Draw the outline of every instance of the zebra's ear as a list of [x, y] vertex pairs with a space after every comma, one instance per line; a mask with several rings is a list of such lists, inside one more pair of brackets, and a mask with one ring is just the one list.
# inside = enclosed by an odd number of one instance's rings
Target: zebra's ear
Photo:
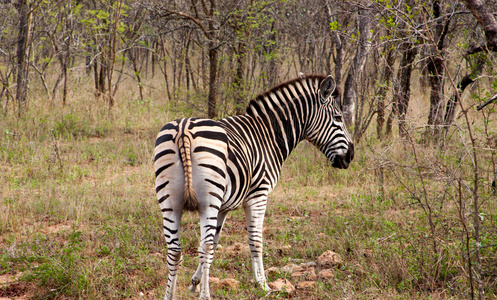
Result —
[[330, 101], [329, 97], [331, 96], [335, 89], [336, 85], [334, 78], [330, 75], [328, 75], [320, 84], [319, 90], [320, 98], [321, 102], [325, 103]]

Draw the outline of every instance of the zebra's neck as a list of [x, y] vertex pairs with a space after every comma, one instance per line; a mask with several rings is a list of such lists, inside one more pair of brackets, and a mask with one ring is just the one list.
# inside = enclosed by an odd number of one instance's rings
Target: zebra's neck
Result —
[[304, 79], [297, 79], [280, 85], [255, 98], [250, 103], [247, 109], [247, 115], [254, 117], [260, 117], [267, 128], [267, 131], [272, 134], [273, 142], [281, 154], [282, 163], [286, 159], [299, 142], [305, 138], [306, 129], [309, 125], [308, 122], [311, 118], [317, 100], [316, 95], [319, 84], [324, 77], [322, 76], [312, 76]]

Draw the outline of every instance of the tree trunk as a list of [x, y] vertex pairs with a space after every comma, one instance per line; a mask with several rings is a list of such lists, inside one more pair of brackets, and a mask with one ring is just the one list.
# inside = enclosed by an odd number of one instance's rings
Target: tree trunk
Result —
[[276, 52], [277, 39], [276, 32], [274, 28], [276, 23], [274, 20], [271, 25], [271, 30], [269, 36], [269, 41], [275, 41], [268, 46], [267, 47], [267, 56], [269, 57], [268, 68], [267, 80], [268, 86], [269, 88], [275, 86], [277, 83], [278, 68], [275, 54]]
[[[331, 35], [333, 43], [335, 47], [336, 53], [335, 62], [334, 60], [335, 66], [335, 80], [338, 91], [340, 91], [341, 83], [341, 75], [343, 63], [343, 42], [338, 31], [331, 31]], [[325, 3], [328, 23], [331, 24], [333, 20], [332, 12], [330, 7], [328, 1], [324, 1]], [[339, 94], [338, 97], [342, 97]]]
[[377, 111], [377, 137], [380, 141], [383, 137], [383, 129], [385, 121], [385, 97], [389, 89], [390, 81], [393, 75], [393, 71], [395, 60], [394, 50], [390, 49], [391, 50], [387, 50], [386, 55], [385, 63], [383, 71], [383, 78], [381, 82], [381, 86], [378, 94]]
[[98, 98], [102, 96], [104, 94], [105, 88], [106, 69], [105, 61], [101, 55], [100, 59], [100, 63], [98, 63], [98, 59], [95, 60], [94, 67], [95, 92], [95, 96]]
[[126, 52], [128, 52], [128, 56], [132, 64], [133, 68], [134, 74], [136, 77], [137, 82], [139, 90], [140, 98], [140, 99], [143, 103], [144, 98], [143, 91], [143, 86], [140, 73], [140, 69], [138, 68], [137, 55], [137, 54], [133, 52], [133, 49], [131, 49]]
[[[497, 51], [497, 22], [492, 12], [486, 5], [484, 1], [480, 0], [462, 0], [475, 17], [482, 26], [485, 32], [486, 37], [487, 41], [486, 46], [489, 49], [493, 51]], [[469, 50], [474, 53], [479, 50], [483, 50], [482, 46]]]
[[216, 11], [216, 0], [210, 0], [210, 8], [208, 16], [209, 17], [208, 24], [208, 33], [205, 34], [209, 41], [208, 43], [209, 69], [209, 83], [208, 106], [208, 118], [213, 119], [217, 117], [217, 105], [218, 95], [217, 88], [218, 54], [218, 49], [219, 45], [216, 44], [217, 39], [216, 36], [216, 29], [215, 24], [214, 15]]
[[444, 74], [443, 63], [442, 59], [438, 57], [433, 57], [429, 60], [428, 65], [430, 84], [431, 89], [430, 94], [430, 109], [428, 117], [428, 124], [427, 133], [428, 135], [432, 134], [434, 137], [438, 137], [440, 133], [440, 128], [443, 119], [444, 97], [443, 88], [444, 90]]
[[433, 3], [433, 16], [436, 21], [435, 32], [431, 53], [431, 56], [428, 61], [428, 66], [430, 85], [431, 89], [430, 96], [430, 109], [428, 117], [428, 126], [425, 137], [429, 137], [431, 135], [437, 139], [440, 137], [441, 127], [443, 120], [444, 98], [444, 40], [448, 30], [448, 25], [450, 21], [445, 18], [441, 17], [442, 12], [439, 1], [435, 0]]
[[409, 103], [410, 99], [410, 84], [412, 71], [413, 67], [413, 63], [417, 53], [417, 49], [411, 44], [407, 44], [400, 63], [398, 73], [398, 89], [395, 94], [396, 110], [399, 122], [399, 134], [401, 137], [405, 137], [407, 133], [406, 122], [406, 116]]
[[[168, 98], [169, 101], [173, 100], [170, 90], [169, 85], [169, 81], [167, 73], [167, 63], [168, 59], [162, 59], [163, 63], [163, 71], [165, 86]], [[159, 35], [160, 40], [160, 44], [162, 55], [162, 57], [166, 58], [167, 51], [166, 48], [165, 43], [162, 37], [160, 36]], [[202, 58], [201, 60], [203, 60], [203, 55]]]
[[343, 107], [342, 109], [345, 122], [349, 127], [355, 124], [355, 116], [357, 97], [357, 79], [359, 74], [363, 71], [368, 53], [371, 46], [370, 38], [372, 34], [370, 30], [371, 20], [370, 16], [366, 14], [366, 10], [361, 10], [359, 17], [359, 30], [360, 34], [359, 41], [357, 46], [356, 53], [346, 79], [344, 88]]
[[474, 78], [478, 77], [481, 73], [484, 67], [485, 61], [483, 58], [479, 57], [471, 73], [464, 76], [458, 84], [456, 90], [448, 101], [446, 107], [443, 123], [446, 132], [449, 128], [449, 125], [453, 124], [457, 104], [460, 100], [460, 96], [464, 91], [466, 87], [474, 82]]
[[[69, 57], [67, 57], [64, 59], [64, 63], [62, 67], [63, 81], [63, 91], [62, 102], [64, 106], [66, 105], [67, 97], [67, 77], [67, 73]], [[69, 51], [69, 49], [66, 50]], [[67, 56], [69, 56], [68, 54]]]
[[336, 87], [339, 88], [341, 87], [341, 83], [342, 77], [341, 75], [343, 63], [343, 42], [338, 32], [334, 32], [333, 36], [335, 45], [336, 52], [335, 65], [335, 75]]
[[32, 14], [31, 16], [28, 0], [19, 0], [17, 9], [19, 13], [18, 38], [17, 45], [17, 83], [16, 98], [18, 102], [18, 113], [19, 117], [22, 115], [26, 108], [27, 104], [28, 80], [29, 71], [28, 54], [28, 42], [30, 34], [31, 22]]
[[[113, 85], [112, 83], [114, 70], [117, 44], [118, 26], [120, 22], [121, 17], [121, 13], [122, 1], [118, 0], [114, 12], [113, 29], [108, 31], [110, 34], [108, 44], [109, 42], [109, 52], [106, 58], [108, 70], [107, 75], [108, 92], [109, 110], [111, 110], [115, 103], [113, 89], [112, 91]], [[117, 90], [117, 84], [115, 88]]]
[[217, 109], [216, 111], [217, 103], [217, 97], [218, 99], [217, 90], [217, 69], [218, 51], [216, 47], [213, 42], [209, 42], [209, 68], [210, 66], [209, 75], [209, 83], [208, 106], [208, 118], [213, 119], [217, 117]]
[[246, 95], [245, 91], [244, 74], [246, 69], [246, 65], [247, 49], [245, 42], [239, 42], [236, 61], [237, 67], [235, 75], [233, 81], [234, 94], [235, 102], [235, 114], [242, 114], [245, 109]]
[[87, 45], [86, 48], [87, 55], [85, 57], [86, 74], [89, 76], [92, 70], [92, 60], [91, 53], [92, 53], [90, 45]]
[[402, 55], [397, 74], [397, 80], [394, 81], [394, 99], [392, 105], [392, 110], [387, 120], [385, 132], [385, 136], [391, 136], [392, 130], [393, 120], [397, 117], [399, 121], [399, 135], [404, 136], [406, 132], [405, 123], [405, 119], [410, 99], [410, 83], [413, 63], [417, 53], [417, 49], [413, 48], [413, 44], [410, 43], [402, 45]]

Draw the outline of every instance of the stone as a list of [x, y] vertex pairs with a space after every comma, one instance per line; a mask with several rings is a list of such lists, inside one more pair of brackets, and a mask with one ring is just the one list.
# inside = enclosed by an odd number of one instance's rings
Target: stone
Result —
[[292, 263], [290, 264], [288, 264], [281, 268], [280, 271], [284, 273], [290, 273], [294, 272], [294, 269], [298, 266]]
[[335, 275], [332, 269], [323, 269], [318, 273], [318, 277], [324, 279], [330, 279], [334, 277]]
[[232, 245], [231, 245], [226, 248], [227, 252], [229, 252], [237, 255], [242, 253], [243, 252], [249, 252], [249, 248], [248, 244], [245, 244], [237, 242]]
[[343, 261], [340, 255], [330, 250], [326, 250], [322, 255], [318, 257], [317, 262], [318, 267], [322, 268], [339, 267], [343, 265]]
[[294, 266], [291, 270], [291, 272], [289, 273], [303, 272], [308, 268], [304, 268], [303, 266]]
[[312, 280], [313, 281], [317, 279], [317, 277], [314, 268], [311, 267], [307, 268], [297, 267], [291, 275], [291, 277], [298, 278], [304, 278], [308, 280]]
[[311, 262], [303, 263], [299, 266], [306, 267], [316, 267], [317, 265], [315, 261], [309, 261]]
[[216, 289], [235, 290], [237, 290], [239, 286], [239, 281], [236, 280], [232, 278], [227, 278], [219, 281], [216, 285]]
[[355, 263], [352, 267], [352, 269], [353, 273], [360, 276], [360, 275], [364, 275], [365, 273], [363, 266], [358, 263]]
[[273, 275], [279, 273], [279, 269], [276, 267], [271, 267], [269, 268], [265, 271], [266, 277], [272, 276]]
[[277, 280], [268, 284], [271, 289], [275, 291], [285, 291], [290, 294], [291, 294], [295, 291], [295, 287], [291, 282], [286, 279], [281, 279], [281, 278]]
[[154, 252], [156, 253], [152, 253], [152, 257], [153, 256], [159, 259], [164, 259], [165, 257], [162, 253], [158, 252]]
[[299, 282], [297, 285], [297, 289], [311, 289], [315, 287], [315, 281], [302, 281], [304, 282]]
[[209, 277], [209, 281], [210, 289], [213, 291], [221, 289], [230, 290], [237, 290], [239, 286], [239, 282], [236, 280], [231, 278], [221, 279], [214, 277]]
[[220, 279], [216, 277], [209, 277], [209, 284], [212, 285], [217, 285], [215, 284], [219, 283]]

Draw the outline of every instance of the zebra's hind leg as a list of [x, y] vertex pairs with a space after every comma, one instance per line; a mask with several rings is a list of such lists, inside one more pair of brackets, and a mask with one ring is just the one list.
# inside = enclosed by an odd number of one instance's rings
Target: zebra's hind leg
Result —
[[201, 237], [199, 248], [200, 265], [201, 269], [200, 274], [200, 283], [201, 281], [200, 296], [201, 300], [210, 300], [209, 281], [209, 274], [211, 263], [212, 265], [214, 250], [214, 239], [216, 231], [217, 218], [219, 207], [212, 204], [199, 209]]
[[174, 211], [171, 209], [166, 209], [165, 212], [163, 208], [163, 214], [164, 234], [166, 239], [167, 247], [167, 262], [169, 271], [168, 278], [165, 300], [175, 299], [176, 289], [177, 274], [181, 265], [182, 261], [182, 254], [180, 242], [180, 228], [179, 228], [181, 216], [181, 212]]
[[259, 195], [246, 201], [244, 206], [246, 218], [246, 224], [248, 232], [249, 245], [252, 259], [252, 267], [256, 284], [260, 286], [265, 292], [271, 292], [266, 279], [263, 264], [263, 244], [262, 237], [263, 223], [267, 202], [267, 194], [257, 194]]
[[[225, 222], [227, 214], [229, 213], [225, 212], [219, 212], [217, 218], [217, 223], [216, 232], [214, 238], [214, 250], [216, 250], [221, 232]], [[198, 292], [200, 291], [199, 284], [201, 281], [201, 277], [202, 265], [200, 262], [195, 273], [191, 279], [191, 284], [189, 288], [191, 292]]]
[[[182, 254], [180, 240], [180, 224], [183, 208], [183, 195], [182, 186], [185, 184], [180, 180], [173, 181], [169, 178], [163, 175], [157, 178], [156, 187], [157, 185], [157, 196], [163, 219], [163, 226], [164, 234], [167, 246], [167, 263], [169, 271], [165, 298], [166, 300], [175, 299], [177, 275], [182, 261]], [[172, 169], [171, 174], [178, 173], [182, 170], [173, 170], [178, 165], [172, 165], [171, 168]]]

